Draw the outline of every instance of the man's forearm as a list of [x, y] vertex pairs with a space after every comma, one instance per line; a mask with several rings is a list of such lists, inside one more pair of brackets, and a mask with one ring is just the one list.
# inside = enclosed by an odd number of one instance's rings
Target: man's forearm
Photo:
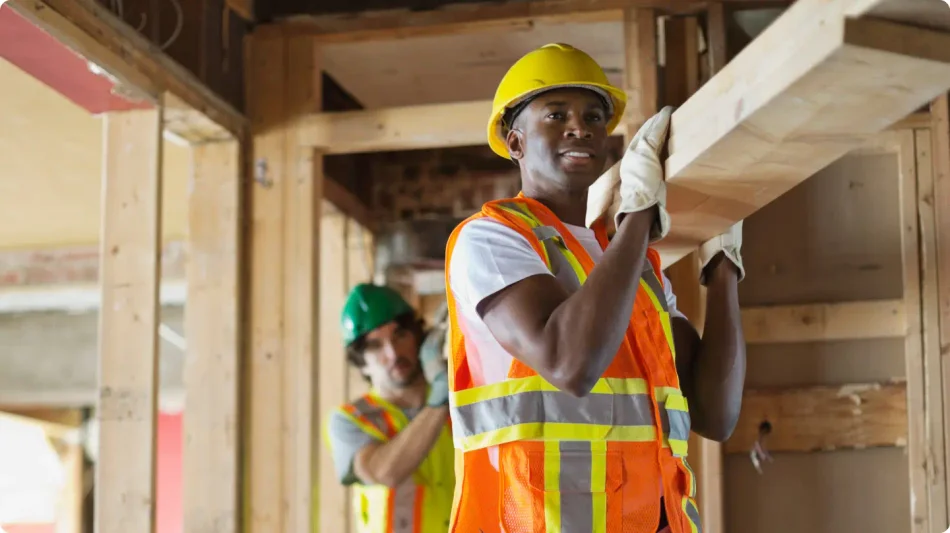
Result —
[[727, 439], [732, 433], [739, 416], [745, 378], [746, 354], [737, 289], [738, 271], [730, 261], [723, 259], [708, 272], [706, 314], [702, 340], [694, 360], [693, 375], [696, 398], [700, 403], [707, 437], [721, 441]]
[[437, 440], [446, 422], [448, 415], [448, 407], [425, 407], [407, 426], [388, 442], [368, 449], [357, 456], [354, 467], [356, 475], [366, 483], [372, 483], [395, 487], [404, 481], [418, 468], [430, 451]]
[[639, 285], [649, 243], [649, 233], [657, 215], [654, 207], [648, 211], [626, 215], [611, 243], [583, 286], [555, 309], [545, 327], [546, 344], [556, 359], [555, 363], [569, 384], [569, 390], [581, 394], [587, 394], [612, 361], [625, 336]]

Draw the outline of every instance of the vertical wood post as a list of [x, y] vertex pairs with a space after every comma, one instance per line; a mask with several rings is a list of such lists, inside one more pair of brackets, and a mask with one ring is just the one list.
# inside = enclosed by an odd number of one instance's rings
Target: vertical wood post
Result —
[[316, 384], [318, 369], [314, 359], [318, 344], [319, 225], [323, 172], [322, 155], [298, 143], [297, 124], [304, 115], [321, 110], [321, 70], [318, 50], [308, 37], [252, 37], [248, 40], [246, 77], [248, 106], [252, 137], [249, 190], [251, 220], [248, 237], [250, 273], [249, 347], [247, 357], [247, 448], [245, 452], [245, 530], [253, 532], [306, 532], [314, 529], [316, 474], [320, 430], [317, 419]]
[[97, 531], [150, 533], [155, 530], [156, 399], [157, 395], [159, 289], [160, 271], [162, 125], [163, 111], [160, 103], [156, 109], [110, 113], [104, 117], [104, 154], [102, 194], [102, 233], [100, 254], [102, 303], [99, 316], [99, 396], [97, 410], [99, 425], [99, 459], [96, 466], [95, 522]]
[[239, 335], [242, 300], [240, 286], [240, 236], [242, 171], [239, 142], [235, 140], [195, 146], [192, 151], [192, 173], [188, 203], [188, 221], [189, 255], [186, 272], [188, 290], [185, 323], [187, 345], [184, 378], [187, 398], [183, 417], [184, 431], [183, 467], [183, 528], [186, 533], [238, 533], [240, 525], [239, 488], [239, 410], [240, 350]]
[[[936, 295], [939, 317], [939, 353], [941, 354], [944, 427], [945, 431], [950, 427], [950, 364], [947, 360], [950, 355], [950, 108], [948, 108], [948, 94], [943, 94], [931, 104], [931, 122], [933, 173], [933, 194], [932, 203], [935, 213], [935, 222], [937, 294]], [[950, 465], [950, 446], [944, 445], [944, 465]], [[950, 514], [950, 489], [946, 491], [948, 514]], [[944, 470], [944, 484], [950, 484], [950, 475]]]

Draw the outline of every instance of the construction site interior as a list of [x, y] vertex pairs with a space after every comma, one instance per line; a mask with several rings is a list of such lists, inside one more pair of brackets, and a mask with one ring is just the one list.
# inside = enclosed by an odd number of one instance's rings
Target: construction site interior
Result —
[[513, 196], [521, 189], [518, 167], [490, 152], [484, 132], [495, 88], [511, 63], [546, 42], [570, 43], [594, 57], [630, 100], [623, 121], [611, 140], [615, 162], [636, 129], [663, 105], [675, 105], [667, 164], [672, 233], [657, 245], [683, 312], [701, 329], [705, 304], [695, 249], [741, 219], [746, 277], [739, 287], [748, 353], [746, 386], [738, 427], [726, 443], [690, 440], [689, 460], [697, 476], [700, 513], [706, 533], [938, 533], [949, 528], [950, 408], [950, 3], [937, 0], [8, 0], [0, 3], [0, 529], [8, 533], [250, 533], [355, 531], [349, 493], [334, 476], [322, 426], [330, 409], [366, 391], [367, 383], [346, 361], [338, 320], [351, 287], [369, 281], [391, 285], [429, 318], [445, 299], [445, 247], [450, 231], [489, 200]]

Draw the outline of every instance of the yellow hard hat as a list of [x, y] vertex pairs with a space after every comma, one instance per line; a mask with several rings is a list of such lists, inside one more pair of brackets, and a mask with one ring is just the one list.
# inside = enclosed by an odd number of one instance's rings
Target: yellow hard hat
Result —
[[505, 139], [507, 131], [502, 123], [506, 110], [544, 91], [562, 87], [578, 87], [590, 89], [600, 94], [609, 106], [607, 130], [609, 135], [614, 130], [621, 118], [626, 104], [626, 94], [618, 88], [611, 85], [600, 65], [586, 53], [567, 44], [551, 43], [528, 53], [512, 65], [501, 81], [495, 93], [492, 112], [488, 125], [488, 139], [490, 147], [499, 156], [510, 159]]

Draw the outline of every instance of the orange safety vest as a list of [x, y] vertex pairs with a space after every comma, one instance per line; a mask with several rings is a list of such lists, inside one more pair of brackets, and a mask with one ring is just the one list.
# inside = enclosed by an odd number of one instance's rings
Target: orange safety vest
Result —
[[[679, 387], [670, 320], [663, 291], [658, 252], [648, 249], [649, 266], [642, 276], [625, 338], [614, 359], [588, 395], [580, 399], [557, 389], [525, 364], [514, 358], [505, 380], [475, 386], [468, 364], [468, 347], [461, 332], [451, 290], [447, 290], [450, 324], [450, 409], [456, 453], [456, 486], [450, 529], [451, 533], [477, 533], [499, 527], [506, 533], [656, 533], [659, 524], [661, 496], [672, 533], [701, 533], [701, 526], [695, 499], [695, 479], [686, 461], [690, 422], [687, 403]], [[576, 276], [576, 288], [583, 284], [595, 265], [587, 252], [548, 208], [520, 193], [516, 198], [489, 202], [477, 213], [458, 226], [448, 240], [446, 261], [449, 265], [459, 230], [472, 220], [488, 216], [525, 236], [553, 273], [570, 268]], [[484, 477], [477, 453], [491, 446], [498, 447], [498, 495], [484, 499], [477, 485]], [[603, 249], [609, 244], [602, 224], [593, 228]]]

